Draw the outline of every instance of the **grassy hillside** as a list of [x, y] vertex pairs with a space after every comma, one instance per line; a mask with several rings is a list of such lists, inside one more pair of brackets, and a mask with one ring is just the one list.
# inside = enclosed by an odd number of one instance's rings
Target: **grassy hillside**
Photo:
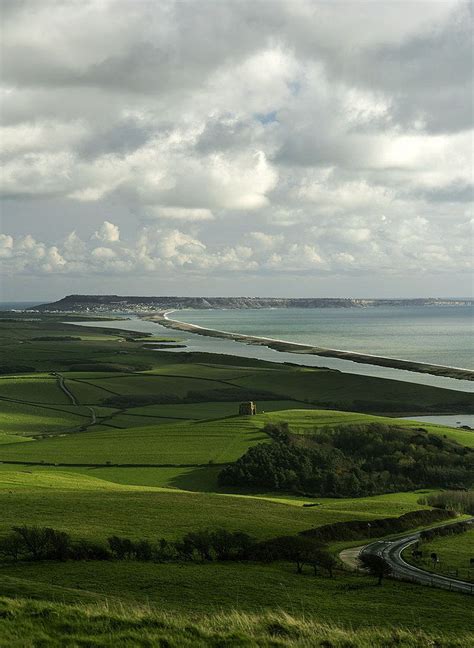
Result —
[[[474, 565], [470, 565], [470, 561], [474, 556], [474, 529], [463, 534], [440, 537], [428, 542], [424, 542], [420, 543], [420, 548], [424, 554], [421, 560], [414, 560], [412, 556], [411, 549], [405, 551], [403, 555], [406, 560], [411, 563], [428, 571], [454, 576], [463, 580], [474, 583]], [[434, 552], [438, 555], [439, 562], [435, 565], [429, 556]]]
[[70, 402], [66, 395], [61, 391], [55, 378], [46, 374], [42, 374], [38, 376], [18, 377], [0, 377], [0, 397], [4, 399], [18, 399], [29, 402], [56, 405], [69, 405]]
[[[309, 571], [301, 576], [289, 565], [187, 564], [183, 565], [130, 563], [91, 563], [52, 563], [10, 566], [1, 570], [0, 578], [22, 580], [26, 589], [28, 581], [44, 588], [41, 597], [61, 601], [61, 589], [67, 590], [72, 599], [81, 600], [81, 593], [92, 593], [99, 597], [122, 601], [125, 606], [136, 603], [147, 604], [167, 612], [178, 614], [203, 614], [222, 611], [229, 612], [236, 609], [246, 613], [269, 612], [279, 610], [291, 614], [315, 619], [323, 623], [336, 622], [346, 628], [401, 627], [422, 629], [426, 631], [443, 630], [453, 636], [458, 636], [472, 628], [474, 611], [466, 608], [466, 599], [461, 595], [453, 596], [448, 592], [420, 588], [413, 585], [394, 582], [387, 583], [381, 592], [372, 579], [353, 574], [337, 575], [334, 579], [314, 577]], [[449, 618], [443, 618], [438, 611], [449, 604]]]
[[[141, 427], [132, 416], [118, 416], [116, 427], [100, 426], [91, 427], [85, 432], [40, 439], [28, 444], [2, 443], [0, 459], [4, 461], [17, 461], [74, 464], [146, 464], [165, 465], [169, 464], [200, 465], [211, 462], [220, 463], [235, 461], [252, 445], [268, 440], [262, 429], [268, 421], [286, 421], [296, 433], [321, 427], [376, 422], [391, 424], [396, 423], [409, 429], [419, 428], [420, 424], [413, 421], [403, 421], [361, 414], [321, 410], [286, 410], [263, 414], [253, 417], [233, 417], [204, 422], [188, 421], [178, 422], [168, 419], [140, 418]], [[426, 424], [423, 428], [467, 446], [474, 447], [474, 432]], [[130, 427], [119, 428], [119, 424]]]
[[474, 431], [453, 428], [437, 425], [421, 423], [416, 421], [351, 412], [343, 412], [332, 410], [319, 410], [315, 411], [299, 410], [291, 411], [278, 411], [255, 417], [258, 422], [288, 422], [293, 431], [304, 433], [305, 430], [323, 427], [333, 427], [339, 425], [346, 425], [362, 423], [382, 423], [388, 425], [395, 425], [410, 429], [416, 429], [421, 427], [429, 432], [446, 437], [468, 447], [474, 447]]
[[[288, 422], [294, 433], [303, 435], [316, 428], [376, 422], [426, 430], [474, 448], [474, 432], [387, 418], [379, 414], [470, 410], [472, 397], [463, 393], [412, 384], [212, 354], [178, 354], [144, 348], [145, 336], [124, 331], [75, 327], [63, 322], [68, 315], [15, 316], [16, 322], [0, 320], [0, 538], [17, 524], [47, 526], [68, 532], [75, 538], [104, 542], [113, 534], [137, 539], [180, 538], [189, 531], [223, 528], [266, 539], [334, 522], [391, 517], [425, 507], [417, 502], [429, 490], [356, 498], [322, 498], [218, 487], [219, 464], [236, 461], [249, 447], [270, 440], [263, 429], [268, 422]], [[142, 563], [135, 561], [14, 563], [2, 560], [0, 568], [0, 608], [0, 646], [208, 646], [311, 646], [368, 648], [374, 646], [469, 646], [472, 615], [463, 596], [389, 580], [379, 589], [369, 576], [337, 572], [335, 579], [295, 574], [291, 565], [246, 563]], [[239, 402], [255, 398], [260, 413], [254, 417], [238, 417]]]
[[213, 422], [205, 424], [191, 423], [178, 423], [157, 425], [152, 423], [145, 427], [135, 427], [123, 429], [108, 429], [36, 441], [28, 445], [23, 452], [17, 450], [17, 444], [3, 445], [0, 456], [2, 460], [20, 460], [40, 462], [102, 464], [109, 462], [113, 464], [205, 464], [211, 461], [221, 463], [236, 460], [251, 445], [262, 441], [266, 438], [259, 428], [242, 419], [237, 418], [221, 422]]
[[[61, 603], [47, 603], [1, 598], [0, 613], [3, 617], [0, 629], [0, 643], [11, 648], [21, 648], [45, 645], [55, 648], [83, 645], [107, 648], [120, 648], [132, 646], [168, 646], [184, 648], [202, 648], [210, 646], [274, 648], [278, 646], [290, 648], [392, 648], [402, 646], [409, 648], [423, 648], [446, 645], [443, 633], [432, 631], [374, 628], [354, 629], [309, 618], [298, 611], [293, 615], [280, 611], [250, 613], [217, 611], [203, 615], [177, 614], [157, 610], [147, 604], [122, 606], [111, 603], [68, 605]], [[449, 648], [463, 648], [474, 640], [473, 634], [468, 631], [460, 631], [449, 639]]]
[[57, 406], [49, 405], [39, 405], [16, 401], [0, 400], [0, 430], [5, 434], [25, 436], [37, 436], [45, 434], [60, 434], [77, 429], [90, 420], [90, 413], [85, 408], [66, 405]]
[[[270, 495], [252, 496], [210, 493], [196, 493], [145, 486], [131, 486], [97, 478], [92, 470], [86, 474], [47, 469], [32, 470], [26, 467], [21, 470], [6, 469], [1, 465], [0, 474], [0, 533], [6, 533], [14, 524], [33, 524], [49, 526], [71, 532], [75, 536], [103, 540], [110, 534], [152, 539], [162, 536], [172, 539], [179, 537], [190, 530], [224, 527], [234, 530], [243, 530], [257, 537], [265, 538], [284, 533], [291, 533], [332, 522], [353, 519], [370, 519], [375, 517], [396, 516], [411, 510], [424, 508], [417, 503], [420, 493], [389, 494], [375, 497], [348, 499], [331, 499], [277, 498]], [[319, 506], [303, 507], [309, 501]]]

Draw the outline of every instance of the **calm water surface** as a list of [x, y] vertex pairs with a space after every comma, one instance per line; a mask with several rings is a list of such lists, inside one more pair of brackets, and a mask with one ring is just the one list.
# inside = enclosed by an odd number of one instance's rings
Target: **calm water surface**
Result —
[[424, 415], [413, 417], [401, 417], [407, 420], [414, 420], [426, 423], [430, 423], [453, 427], [468, 426], [474, 430], [474, 414], [458, 414], [456, 415]]
[[433, 306], [427, 307], [408, 306], [404, 307], [337, 308], [315, 309], [207, 310], [189, 310], [172, 313], [172, 318], [206, 327], [239, 333], [280, 339], [330, 348], [469, 369], [474, 369], [473, 319], [474, 309], [468, 306]]

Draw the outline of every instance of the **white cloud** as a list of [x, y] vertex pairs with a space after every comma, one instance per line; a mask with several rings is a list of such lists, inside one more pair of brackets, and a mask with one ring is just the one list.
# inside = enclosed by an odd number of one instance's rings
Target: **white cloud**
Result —
[[11, 256], [13, 248], [13, 237], [9, 235], [0, 234], [0, 258], [7, 258]]
[[[275, 273], [377, 273], [382, 287], [384, 276], [406, 272], [399, 294], [411, 283], [412, 273], [451, 273], [461, 279], [470, 261], [472, 181], [472, 83], [469, 4], [463, 0], [402, 3], [371, 0], [326, 2], [275, 0], [271, 2], [190, 1], [147, 3], [112, 0], [59, 3], [54, 0], [3, 2], [4, 24], [1, 152], [4, 229], [0, 251], [9, 273], [90, 277], [106, 277], [121, 276], [130, 293], [140, 289], [131, 277], [164, 275], [175, 278], [199, 275], [203, 293], [210, 279], [229, 271], [235, 278], [235, 292], [239, 292], [241, 276], [258, 275], [270, 285]], [[50, 234], [45, 237], [43, 221], [50, 224]]]
[[110, 248], [102, 247], [95, 247], [91, 252], [91, 256], [95, 259], [100, 260], [104, 260], [116, 258], [116, 252]]
[[109, 241], [114, 246], [96, 245], [97, 237], [92, 236], [85, 242], [73, 232], [57, 245], [49, 246], [29, 235], [16, 239], [5, 235], [0, 238], [0, 256], [5, 274], [34, 275], [38, 274], [83, 275], [122, 275], [139, 277], [158, 270], [163, 277], [171, 277], [177, 272], [204, 274], [213, 277], [231, 273], [243, 278], [250, 273], [266, 272], [307, 276], [321, 274], [338, 274], [353, 271], [370, 273], [380, 270], [393, 274], [407, 271], [420, 273], [435, 272], [441, 262], [446, 272], [470, 267], [471, 261], [470, 241], [466, 236], [472, 226], [468, 220], [454, 231], [449, 239], [441, 239], [437, 231], [433, 232], [428, 219], [420, 216], [401, 219], [396, 222], [381, 218], [375, 228], [363, 227], [364, 220], [357, 216], [344, 223], [344, 217], [328, 217], [318, 225], [307, 229], [303, 238], [298, 228], [290, 228], [285, 234], [268, 235], [259, 231], [235, 240], [233, 245], [219, 244], [207, 245], [202, 239], [177, 229], [164, 228], [159, 225], [148, 225], [141, 228], [135, 240], [126, 241]]
[[108, 221], [104, 221], [99, 230], [94, 233], [93, 238], [97, 239], [104, 242], [116, 242], [120, 240], [120, 231], [118, 226]]
[[227, 209], [257, 209], [268, 203], [267, 193], [274, 187], [277, 181], [277, 174], [262, 151], [250, 151], [244, 154], [234, 154], [214, 153], [201, 157], [195, 156], [187, 140], [176, 142], [168, 141], [158, 141], [134, 154], [130, 159], [131, 174], [127, 187], [146, 206], [200, 210]]
[[153, 207], [148, 210], [147, 216], [163, 219], [190, 221], [196, 221], [213, 220], [214, 218], [212, 211], [208, 209], [185, 208], [181, 207]]
[[267, 250], [271, 250], [280, 245], [284, 242], [284, 237], [280, 234], [274, 235], [259, 231], [254, 232], [250, 232], [250, 237], [254, 246], [260, 249]]

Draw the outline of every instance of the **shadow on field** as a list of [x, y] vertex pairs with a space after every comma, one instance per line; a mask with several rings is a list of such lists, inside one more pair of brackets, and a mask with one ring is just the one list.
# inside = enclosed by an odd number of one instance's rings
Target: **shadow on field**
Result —
[[256, 488], [243, 488], [227, 486], [219, 486], [218, 481], [219, 472], [222, 470], [222, 466], [204, 466], [204, 467], [181, 469], [178, 474], [170, 478], [166, 485], [169, 487], [196, 492], [211, 492], [223, 494], [230, 494], [255, 496], [261, 495], [266, 491]]
[[222, 468], [218, 466], [205, 466], [207, 467], [191, 468], [181, 472], [174, 477], [170, 479], [169, 484], [170, 487], [178, 488], [184, 490], [204, 492], [214, 492], [219, 490], [217, 479], [218, 475]]

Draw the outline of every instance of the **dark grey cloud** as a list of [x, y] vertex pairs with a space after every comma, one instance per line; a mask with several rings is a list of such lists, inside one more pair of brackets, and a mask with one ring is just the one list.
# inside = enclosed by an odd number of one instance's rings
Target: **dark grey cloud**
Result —
[[423, 122], [426, 130], [434, 132], [454, 132], [471, 128], [474, 120], [473, 89], [472, 11], [470, 3], [463, 3], [454, 13], [445, 24], [395, 45], [379, 45], [364, 52], [359, 67], [359, 78], [369, 87], [382, 88], [393, 96], [393, 117], [396, 122], [409, 126], [418, 120]]
[[138, 149], [144, 145], [156, 131], [166, 132], [166, 128], [162, 125], [156, 127], [152, 129], [149, 124], [142, 125], [131, 119], [125, 119], [114, 124], [109, 128], [94, 132], [78, 146], [77, 151], [79, 156], [87, 158], [95, 158], [102, 155], [111, 154], [124, 155]]
[[418, 196], [423, 198], [430, 202], [465, 203], [472, 203], [474, 199], [474, 184], [462, 183], [453, 183], [446, 186], [437, 187], [418, 194]]
[[230, 115], [225, 115], [218, 119], [210, 119], [206, 124], [196, 143], [195, 150], [204, 154], [221, 151], [245, 149], [255, 145], [259, 145], [262, 140], [271, 137], [271, 131], [278, 129], [278, 124], [273, 120], [261, 123], [262, 121], [259, 115], [254, 115], [248, 120], [239, 120], [234, 118]]

